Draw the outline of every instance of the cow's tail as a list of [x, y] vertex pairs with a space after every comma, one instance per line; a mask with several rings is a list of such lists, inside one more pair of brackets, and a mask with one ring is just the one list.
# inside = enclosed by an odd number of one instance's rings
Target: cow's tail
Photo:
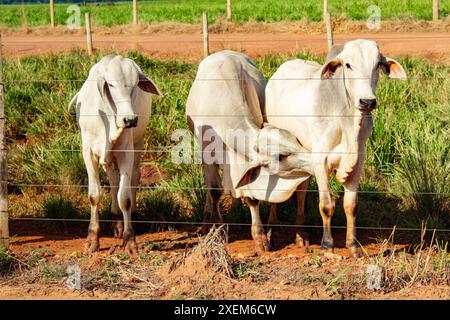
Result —
[[79, 93], [77, 93], [71, 100], [68, 105], [68, 109], [67, 107], [68, 112], [70, 112], [71, 108], [75, 103], [76, 105], [76, 103], [78, 96]]

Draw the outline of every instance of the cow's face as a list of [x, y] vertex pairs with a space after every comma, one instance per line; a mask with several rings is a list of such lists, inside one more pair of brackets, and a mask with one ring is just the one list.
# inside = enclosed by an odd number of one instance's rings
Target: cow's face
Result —
[[134, 110], [132, 101], [134, 90], [139, 90], [137, 87], [147, 92], [161, 95], [159, 90], [154, 83], [145, 76], [141, 70], [132, 60], [119, 56], [115, 56], [109, 59], [103, 69], [103, 78], [100, 78], [98, 82], [99, 90], [103, 97], [111, 107], [112, 111], [116, 118], [116, 124], [118, 128], [125, 128], [136, 127], [138, 122], [138, 115]]
[[272, 175], [276, 175], [280, 177], [287, 178], [306, 176], [312, 175], [310, 152], [302, 148], [295, 136], [286, 130], [280, 129], [267, 124], [259, 133], [255, 150], [256, 154], [256, 161], [248, 167], [235, 187], [238, 188], [253, 182], [258, 178], [263, 167]]
[[[402, 66], [396, 60], [383, 56], [380, 52], [378, 46], [375, 42], [367, 40], [355, 40], [346, 43], [340, 53], [333, 59], [324, 65], [322, 69], [322, 79], [334, 78], [336, 80], [342, 77], [344, 82], [347, 98], [353, 107], [362, 112], [370, 112], [377, 106], [377, 102], [375, 93], [378, 79], [378, 70], [381, 68], [383, 72], [393, 78], [405, 80], [406, 74]], [[339, 71], [339, 75], [332, 76]]]

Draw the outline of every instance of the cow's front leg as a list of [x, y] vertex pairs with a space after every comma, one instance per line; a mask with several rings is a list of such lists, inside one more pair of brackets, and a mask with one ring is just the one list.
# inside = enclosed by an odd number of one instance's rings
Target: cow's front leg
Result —
[[89, 180], [88, 191], [89, 199], [91, 207], [91, 213], [90, 222], [88, 230], [88, 234], [85, 246], [85, 253], [89, 254], [94, 252], [99, 249], [99, 237], [100, 227], [98, 219], [98, 207], [100, 203], [101, 197], [100, 182], [99, 178], [98, 161], [98, 157], [92, 154], [91, 150], [88, 148], [83, 148], [83, 156], [87, 171], [88, 175], [88, 182]]
[[327, 159], [325, 156], [324, 158], [318, 159], [314, 168], [314, 171], [318, 186], [319, 196], [319, 210], [322, 218], [323, 224], [323, 235], [321, 244], [322, 248], [328, 250], [333, 251], [334, 243], [331, 231], [331, 220], [334, 213], [335, 207], [335, 201], [332, 196], [329, 185], [329, 172], [327, 168]]
[[132, 227], [131, 216], [132, 199], [131, 184], [133, 165], [134, 158], [132, 154], [127, 153], [118, 158], [118, 163], [120, 174], [120, 180], [118, 194], [118, 200], [119, 206], [123, 214], [124, 221], [123, 244], [126, 253], [133, 254], [137, 254], [138, 250], [133, 229]]
[[245, 204], [250, 208], [252, 222], [251, 231], [252, 237], [255, 243], [257, 252], [261, 253], [265, 251], [270, 251], [270, 245], [267, 237], [264, 231], [262, 223], [260, 217], [259, 205], [260, 201], [251, 199], [246, 197], [244, 199]]
[[346, 216], [347, 225], [346, 238], [346, 246], [349, 250], [352, 257], [361, 257], [361, 252], [356, 237], [356, 232], [355, 223], [357, 210], [358, 200], [358, 193], [357, 195], [358, 187], [358, 183], [344, 183], [344, 188], [345, 192], [344, 197], [344, 209]]

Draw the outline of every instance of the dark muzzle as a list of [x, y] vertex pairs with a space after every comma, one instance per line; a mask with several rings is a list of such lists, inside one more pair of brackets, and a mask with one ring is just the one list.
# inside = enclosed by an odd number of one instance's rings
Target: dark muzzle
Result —
[[133, 117], [135, 118], [124, 118], [124, 121], [123, 119], [126, 128], [135, 127], [137, 126], [138, 121], [138, 117]]
[[359, 102], [359, 109], [362, 111], [371, 111], [375, 108], [377, 107], [377, 100], [375, 99], [360, 99]]

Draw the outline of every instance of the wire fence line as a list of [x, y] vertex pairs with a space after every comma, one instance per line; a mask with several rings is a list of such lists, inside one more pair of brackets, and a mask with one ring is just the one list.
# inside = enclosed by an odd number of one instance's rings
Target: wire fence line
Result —
[[[162, 149], [138, 150], [116, 150], [114, 149], [104, 150], [105, 152], [124, 153], [158, 154], [165, 153], [179, 153], [183, 150], [174, 149], [175, 145], [174, 146]], [[326, 151], [291, 151], [290, 154], [313, 154], [336, 155], [367, 155], [367, 152], [348, 152]], [[29, 150], [34, 150], [40, 153], [82, 153], [84, 149], [42, 149], [24, 148], [20, 150], [28, 149]], [[428, 154], [421, 152], [417, 152], [417, 155], [423, 158], [433, 157], [434, 158], [442, 156], [442, 159], [436, 159], [440, 161], [445, 159], [450, 156], [450, 153], [443, 153], [438, 152], [434, 153], [430, 152]], [[219, 157], [226, 155], [228, 151], [218, 151], [190, 150], [189, 155], [198, 154], [213, 154]], [[377, 152], [372, 156], [387, 155], [403, 155], [403, 153], [397, 152]], [[0, 151], [11, 151], [8, 149], [0, 149]], [[203, 164], [201, 163], [197, 163], [198, 165]]]
[[[95, 82], [99, 81], [96, 79], [13, 79], [9, 80], [5, 80], [4, 83], [34, 83], [57, 82], [87, 82], [91, 81]], [[342, 81], [344, 78], [333, 78], [323, 79], [319, 77], [304, 77], [302, 78], [265, 78], [266, 81], [305, 81], [309, 80], [314, 81]], [[240, 78], [202, 78], [186, 77], [186, 79], [176, 79], [181, 81], [185, 81], [189, 80], [193, 82], [198, 81], [200, 82], [205, 81], [218, 81], [216, 82], [225, 81], [254, 81], [254, 79]], [[450, 78], [450, 75], [434, 77], [430, 77], [414, 75], [415, 76], [408, 76], [407, 80], [446, 80]], [[371, 77], [347, 77], [346, 80], [371, 80]], [[118, 82], [124, 80], [108, 79], [104, 79], [108, 82]], [[152, 80], [139, 80], [145, 82], [152, 82]]]
[[[262, 43], [285, 42], [310, 41], [313, 42], [323, 42], [330, 38], [319, 35], [314, 37], [285, 38], [265, 39], [252, 39], [248, 38], [236, 39], [231, 38], [211, 39], [208, 42], [213, 42], [222, 43], [226, 42], [249, 43]], [[440, 40], [438, 39], [446, 40], [450, 39], [450, 36], [446, 35], [438, 36], [438, 35], [416, 36], [403, 36], [381, 37], [374, 36], [370, 34], [367, 34], [369, 40], [404, 40], [409, 41], [424, 40]], [[172, 43], [176, 44], [185, 43], [192, 43], [199, 44], [203, 43], [203, 40], [177, 39], [172, 40], [168, 39], [161, 40], [141, 39], [134, 39], [139, 41], [139, 43]], [[9, 47], [11, 43], [15, 45], [19, 44], [24, 45], [36, 44], [40, 42], [48, 43], [49, 41], [38, 39], [17, 40], [15, 39], [8, 39], [3, 43], [2, 47]], [[147, 35], [127, 34], [123, 35], [124, 39], [105, 40], [101, 39], [94, 41], [98, 43], [133, 43], [133, 37], [142, 37]], [[67, 39], [55, 38], [58, 37], [70, 37], [70, 35], [58, 35], [52, 36], [51, 43], [74, 43], [75, 39]], [[344, 36], [337, 35], [332, 37], [336, 41], [347, 36], [343, 35]], [[98, 36], [107, 38], [111, 35], [103, 35], [99, 34]], [[75, 35], [77, 36], [84, 37], [84, 35]], [[201, 37], [200, 32], [197, 36]], [[124, 38], [128, 36], [128, 40]], [[222, 36], [222, 33], [217, 35]], [[117, 37], [117, 34], [112, 36]], [[81, 43], [83, 40], [79, 40]]]
[[[210, 190], [223, 191], [223, 188], [207, 187], [184, 187], [180, 186], [174, 187], [166, 185], [154, 185], [152, 186], [148, 185], [143, 186], [129, 186], [124, 188], [132, 189], [145, 190], [149, 189], [178, 190]], [[71, 188], [76, 189], [89, 188], [89, 185], [75, 184], [40, 184], [18, 183], [8, 182], [8, 186], [25, 187], [57, 188]], [[353, 193], [364, 194], [410, 194], [410, 192], [400, 192], [359, 190]], [[450, 193], [430, 192], [414, 192], [414, 194], [431, 195], [446, 196], [450, 196]], [[307, 189], [309, 190], [295, 190], [295, 192], [316, 193], [329, 193], [329, 191]], [[247, 187], [242, 190], [251, 191], [267, 191], [267, 188], [249, 188]], [[106, 185], [102, 185], [99, 187], [106, 189], [116, 188], [120, 188], [119, 184], [116, 186]], [[273, 190], [272, 192], [289, 192], [293, 189], [282, 189], [278, 188]], [[341, 190], [333, 191], [333, 192], [340, 193], [344, 193], [347, 191]]]
[[[170, 225], [168, 224], [179, 225], [215, 225], [219, 223], [211, 222], [182, 221], [153, 220], [152, 221], [146, 220], [130, 220], [131, 223], [146, 224], [163, 224]], [[439, 232], [450, 232], [450, 229], [426, 229], [426, 230], [419, 228], [404, 228], [395, 226], [391, 227], [382, 227], [360, 226], [355, 226], [354, 229], [371, 230], [384, 230], [407, 231], [416, 231]], [[30, 217], [10, 217], [11, 220], [21, 221], [47, 221], [58, 222], [62, 221], [77, 222], [90, 222], [90, 219], [73, 218], [75, 219], [61, 218], [52, 218]], [[266, 223], [268, 224], [261, 224], [261, 226], [268, 227], [278, 227], [301, 228], [323, 228], [323, 225], [285, 224], [277, 223], [273, 224]], [[251, 223], [245, 223], [223, 222], [224, 225], [235, 226], [251, 226]], [[122, 221], [124, 220], [110, 219], [98, 219], [97, 222], [104, 222], [113, 223]], [[346, 229], [346, 226], [330, 226], [330, 228], [339, 229]]]
[[[108, 152], [129, 153], [165, 153], [180, 152], [177, 150], [173, 150], [174, 145], [173, 147], [170, 147], [158, 149], [136, 150], [116, 149], [107, 149], [102, 151]], [[364, 152], [349, 152], [327, 151], [293, 151], [289, 153], [296, 154], [318, 154], [347, 155], [352, 154], [365, 155], [368, 153]], [[37, 151], [42, 152], [75, 152], [79, 153], [83, 151], [83, 149], [37, 149]], [[227, 151], [212, 151], [196, 150], [191, 153], [208, 153], [223, 154]], [[404, 153], [396, 152], [378, 152], [373, 155], [401, 155]], [[427, 156], [425, 153], [419, 152], [416, 154], [423, 156]], [[3, 149], [3, 151], [8, 151], [8, 149]]]
[[[275, 115], [267, 114], [263, 117], [280, 117], [282, 118], [287, 117], [312, 118], [310, 117], [319, 118], [374, 118], [372, 114], [354, 115], [320, 115], [298, 114], [289, 114]], [[189, 117], [194, 117], [201, 118], [199, 117], [212, 118], [243, 118], [249, 115], [245, 114], [225, 115], [201, 114], [190, 114]], [[57, 115], [53, 115], [50, 117], [65, 117], [70, 116], [87, 117], [96, 116], [94, 117], [103, 116], [114, 117], [118, 114], [78, 114], [66, 113], [68, 114]], [[170, 114], [151, 114], [151, 116], [166, 117], [174, 118], [176, 116], [186, 118], [186, 114], [180, 114], [176, 115]], [[130, 115], [124, 114], [121, 116], [148, 116], [144, 114], [136, 114]], [[5, 117], [1, 119], [6, 119]]]

